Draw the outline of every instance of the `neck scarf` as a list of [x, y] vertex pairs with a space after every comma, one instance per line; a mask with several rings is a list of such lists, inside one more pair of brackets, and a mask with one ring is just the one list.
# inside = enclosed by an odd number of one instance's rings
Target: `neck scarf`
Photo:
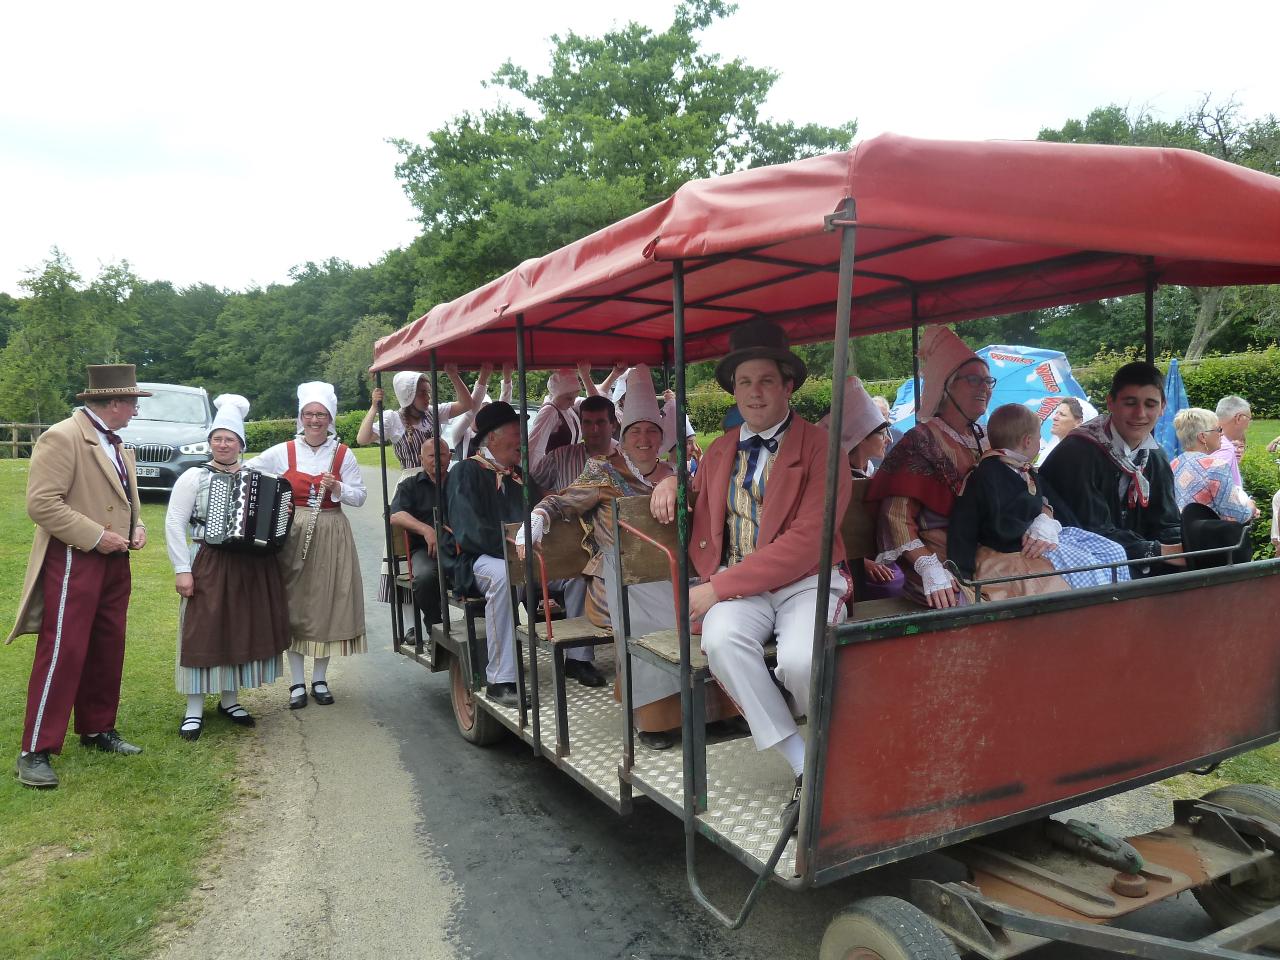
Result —
[[472, 459], [477, 461], [484, 467], [496, 474], [496, 489], [502, 492], [504, 477], [510, 477], [515, 483], [524, 484], [518, 466], [504, 467], [493, 457], [487, 446], [482, 446], [479, 452]]
[[1102, 449], [1121, 473], [1119, 491], [1122, 500], [1130, 509], [1148, 506], [1150, 493], [1149, 482], [1143, 471], [1151, 452], [1157, 445], [1151, 436], [1146, 437], [1131, 457], [1122, 438], [1111, 429], [1111, 416], [1102, 415], [1075, 428], [1070, 435], [1082, 437]]
[[84, 412], [97, 431], [105, 437], [113, 448], [115, 456], [112, 460], [112, 464], [127, 495], [129, 487], [127, 473], [123, 465], [123, 457], [121, 452], [123, 441], [119, 435], [107, 427], [85, 408]]
[[981, 460], [997, 459], [1004, 464], [1018, 473], [1027, 484], [1028, 492], [1034, 495], [1038, 493], [1037, 474], [1030, 460], [1016, 451], [1006, 448], [992, 448], [983, 454]]
[[754, 432], [744, 425], [741, 431], [749, 435], [739, 441], [737, 447], [738, 451], [748, 451], [748, 459], [742, 482], [743, 490], [748, 489], [755, 476], [761, 449], [766, 449], [771, 456], [777, 452], [783, 435], [791, 424], [792, 416], [790, 411], [784, 421], [773, 429], [771, 436], [767, 438], [760, 434]]

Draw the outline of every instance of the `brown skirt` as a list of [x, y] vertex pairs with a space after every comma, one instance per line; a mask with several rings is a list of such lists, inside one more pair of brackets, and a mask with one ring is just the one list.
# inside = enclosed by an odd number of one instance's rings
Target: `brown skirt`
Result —
[[277, 557], [288, 598], [288, 617], [292, 639], [290, 650], [305, 656], [324, 657], [366, 652], [363, 589], [356, 547], [348, 520], [340, 509], [320, 510], [306, 560], [301, 557], [308, 517], [305, 508], [295, 519], [286, 543]]
[[195, 593], [187, 600], [182, 626], [181, 665], [190, 669], [238, 665], [272, 658], [288, 647], [290, 638], [287, 600], [276, 556], [269, 554], [238, 553], [201, 545], [191, 566]]

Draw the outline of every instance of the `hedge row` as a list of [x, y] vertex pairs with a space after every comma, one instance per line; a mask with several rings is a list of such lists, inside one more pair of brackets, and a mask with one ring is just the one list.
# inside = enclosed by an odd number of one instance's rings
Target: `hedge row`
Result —
[[[296, 434], [296, 419], [290, 418], [253, 421], [246, 422], [245, 426], [247, 446], [248, 450], [255, 453], [261, 452], [274, 445], [294, 438]], [[367, 411], [357, 410], [339, 414], [336, 420], [335, 427], [339, 439], [354, 447], [360, 423]]]
[[[714, 383], [690, 393], [688, 400], [689, 415], [698, 433], [720, 433], [725, 416], [734, 405], [734, 398]], [[832, 394], [832, 381], [828, 378], [810, 377], [793, 396], [792, 405], [798, 414], [811, 422], [816, 422], [829, 412]], [[895, 399], [901, 381], [867, 381], [864, 385], [872, 396], [883, 396], [891, 402]]]
[[1260, 511], [1260, 515], [1254, 522], [1251, 533], [1254, 550], [1253, 559], [1265, 559], [1275, 555], [1270, 539], [1272, 515], [1272, 497], [1280, 487], [1280, 469], [1273, 455], [1262, 449], [1247, 450], [1241, 462], [1241, 473], [1244, 486]]
[[[1269, 419], [1280, 418], [1280, 348], [1271, 347], [1259, 352], [1209, 357], [1188, 363], [1179, 362], [1179, 367], [1191, 405], [1212, 410], [1223, 396], [1238, 395], [1250, 402], [1254, 417]], [[1088, 366], [1076, 369], [1074, 373], [1085, 392], [1098, 404], [1104, 401], [1114, 372], [1123, 364], [1135, 359], [1135, 355], [1112, 354]], [[1156, 363], [1167, 374], [1169, 362], [1167, 358]]]

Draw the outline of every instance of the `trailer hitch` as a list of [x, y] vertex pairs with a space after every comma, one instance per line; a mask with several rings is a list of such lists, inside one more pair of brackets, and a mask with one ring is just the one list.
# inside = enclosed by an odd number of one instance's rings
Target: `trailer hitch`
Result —
[[1130, 844], [1101, 830], [1097, 824], [1071, 819], [1064, 822], [1048, 820], [1045, 831], [1047, 837], [1052, 843], [1092, 861], [1130, 875], [1137, 875], [1145, 868], [1145, 861], [1139, 852]]
[[[1232, 808], [1201, 799], [1197, 800], [1174, 800], [1175, 821], [1189, 825], [1198, 833], [1211, 833], [1214, 839], [1229, 847], [1240, 849], [1241, 844], [1251, 849], [1244, 837], [1252, 837], [1260, 841], [1270, 850], [1280, 852], [1280, 826], [1269, 820], [1253, 815], [1241, 813]], [[1224, 827], [1235, 837], [1224, 836]]]

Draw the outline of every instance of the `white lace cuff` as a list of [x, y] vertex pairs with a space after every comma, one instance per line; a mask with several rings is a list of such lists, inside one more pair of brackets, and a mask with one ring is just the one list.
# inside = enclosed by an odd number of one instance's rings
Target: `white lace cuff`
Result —
[[922, 589], [925, 594], [941, 591], [948, 591], [953, 589], [953, 580], [951, 574], [945, 570], [936, 555], [930, 553], [917, 559], [913, 565], [916, 572], [922, 579]]
[[898, 547], [883, 551], [876, 556], [874, 562], [883, 565], [894, 564], [903, 553], [916, 549], [923, 549], [925, 544], [918, 538], [910, 541]]
[[[534, 545], [540, 543], [544, 533], [545, 519], [544, 514], [539, 510], [535, 510], [531, 515], [531, 519], [530, 528]], [[525, 546], [525, 528], [522, 523], [515, 535], [514, 541], [517, 546]]]
[[1030, 525], [1027, 532], [1032, 538], [1042, 540], [1056, 545], [1059, 544], [1059, 536], [1062, 526], [1060, 522], [1043, 513], [1036, 516]]

